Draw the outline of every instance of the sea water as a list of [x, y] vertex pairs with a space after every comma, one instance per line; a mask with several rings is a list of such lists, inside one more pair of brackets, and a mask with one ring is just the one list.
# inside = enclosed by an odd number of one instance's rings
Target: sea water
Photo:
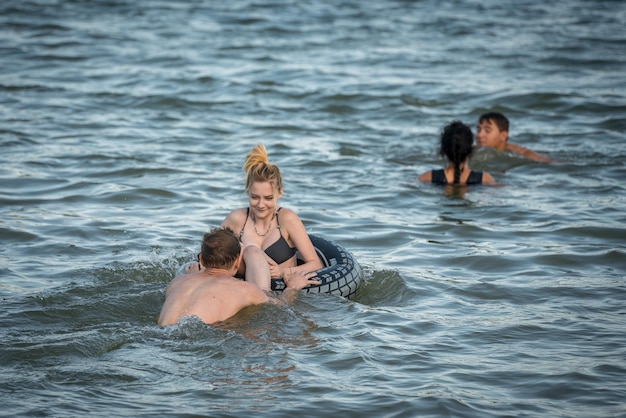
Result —
[[[4, 0], [0, 6], [0, 416], [308, 416], [464, 417], [513, 416], [626, 417], [626, 256], [626, 132], [626, 5], [620, 1], [316, 1]], [[248, 150], [261, 142], [284, 175], [285, 192], [279, 203], [299, 213], [308, 231], [330, 239], [350, 250], [364, 270], [364, 283], [353, 300], [327, 295], [302, 295], [290, 306], [256, 306], [212, 327], [193, 319], [165, 329], [155, 325], [165, 288], [181, 264], [194, 258], [202, 233], [219, 225], [230, 210], [247, 205], [241, 166]], [[419, 173], [444, 166], [438, 154], [438, 133], [446, 123], [458, 119], [474, 127], [480, 114], [494, 109], [511, 120], [510, 140], [557, 160], [548, 165], [486, 149], [476, 150], [471, 167], [491, 173], [499, 186], [450, 189], [416, 183]]]

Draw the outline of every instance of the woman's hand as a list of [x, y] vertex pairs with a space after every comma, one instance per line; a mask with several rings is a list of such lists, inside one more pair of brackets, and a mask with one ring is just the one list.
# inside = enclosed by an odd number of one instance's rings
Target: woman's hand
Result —
[[322, 283], [318, 280], [312, 280], [313, 277], [316, 277], [317, 273], [315, 272], [309, 272], [307, 273], [298, 271], [291, 268], [283, 269], [283, 279], [287, 288], [299, 290], [309, 285], [314, 285]]
[[266, 256], [266, 259], [268, 263], [270, 272], [270, 276], [273, 278], [281, 278], [283, 270], [287, 270], [281, 268], [277, 265], [275, 261]]

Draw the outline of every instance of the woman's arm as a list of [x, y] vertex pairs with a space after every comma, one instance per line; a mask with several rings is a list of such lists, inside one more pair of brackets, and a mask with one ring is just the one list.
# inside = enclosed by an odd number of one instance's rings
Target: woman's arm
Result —
[[[303, 224], [296, 213], [288, 209], [284, 209], [280, 211], [283, 218], [280, 229], [284, 228], [287, 235], [302, 257], [304, 262], [302, 265], [281, 269], [281, 271], [286, 270], [291, 273], [300, 272], [312, 272], [321, 269], [323, 266]], [[284, 276], [284, 273], [280, 276]]]
[[488, 173], [483, 171], [482, 184], [495, 184], [495, 179]]
[[427, 171], [419, 176], [417, 179], [418, 181], [423, 182], [432, 182], [432, 171]]

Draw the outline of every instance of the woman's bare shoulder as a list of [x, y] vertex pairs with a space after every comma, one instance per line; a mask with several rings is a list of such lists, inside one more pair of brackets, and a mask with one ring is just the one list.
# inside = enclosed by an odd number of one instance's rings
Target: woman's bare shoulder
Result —
[[292, 210], [288, 208], [283, 207], [282, 206], [278, 212], [278, 216], [279, 216], [281, 220], [288, 220], [286, 221], [297, 219], [299, 220], [299, 216]]
[[247, 208], [240, 208], [234, 210], [227, 215], [222, 225], [227, 226], [231, 226], [234, 224], [240, 224], [244, 222], [247, 216]]

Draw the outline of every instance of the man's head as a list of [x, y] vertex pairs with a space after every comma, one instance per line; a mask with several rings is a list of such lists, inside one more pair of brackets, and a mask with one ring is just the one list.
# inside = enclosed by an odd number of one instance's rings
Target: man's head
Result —
[[509, 122], [507, 118], [502, 114], [498, 112], [490, 112], [482, 114], [479, 118], [476, 128], [476, 141], [478, 146], [494, 148], [503, 151], [508, 138]]
[[204, 234], [201, 246], [200, 261], [204, 267], [230, 270], [238, 266], [241, 253], [241, 245], [231, 229], [227, 228], [218, 228]]

